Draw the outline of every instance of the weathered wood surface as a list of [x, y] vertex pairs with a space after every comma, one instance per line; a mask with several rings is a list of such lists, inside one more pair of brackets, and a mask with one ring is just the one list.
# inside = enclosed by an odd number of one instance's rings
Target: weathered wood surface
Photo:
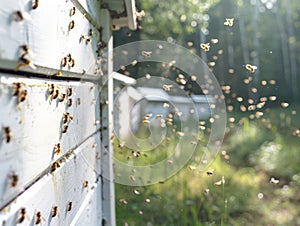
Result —
[[[7, 69], [16, 69], [34, 72], [39, 72], [43, 74], [55, 74], [56, 71], [61, 71], [64, 76], [76, 76], [70, 72], [84, 74], [86, 78], [88, 75], [99, 76], [98, 69], [101, 65], [96, 52], [98, 48], [98, 43], [100, 35], [96, 27], [89, 22], [86, 15], [82, 14], [74, 5], [71, 1], [52, 0], [50, 1], [39, 1], [39, 5], [36, 9], [32, 9], [32, 0], [14, 0], [10, 1], [0, 0], [0, 19], [0, 67]], [[26, 57], [32, 62], [32, 66], [23, 66], [19, 67], [19, 58], [24, 52], [19, 46], [27, 45], [30, 50]], [[73, 60], [72, 63], [67, 62], [65, 66], [62, 60], [70, 54]], [[94, 8], [93, 14], [99, 13], [99, 6]], [[89, 10], [86, 0], [80, 2]]]
[[[84, 222], [92, 221], [97, 222], [96, 212], [95, 205], [101, 205], [101, 181], [99, 175], [99, 170], [97, 167], [99, 159], [94, 157], [97, 155], [96, 146], [97, 137], [91, 137], [76, 149], [58, 161], [60, 166], [53, 172], [48, 172], [7, 206], [2, 211], [0, 218], [3, 225], [15, 225], [20, 219], [20, 212], [21, 208], [25, 208], [26, 212], [26, 218], [22, 221], [20, 225], [29, 225], [34, 224], [37, 220], [37, 212], [41, 213], [42, 219], [41, 223], [49, 225], [77, 225], [76, 222], [81, 218], [85, 218], [80, 221]], [[58, 212], [57, 216], [52, 217], [52, 208], [56, 206], [58, 208]]]
[[[48, 167], [54, 161], [69, 151], [69, 150], [78, 146], [86, 139], [98, 130], [100, 115], [96, 113], [97, 103], [97, 94], [92, 83], [68, 82], [63, 82], [35, 79], [16, 78], [2, 74], [0, 77], [1, 81], [0, 86], [0, 99], [1, 113], [0, 124], [3, 128], [7, 127], [10, 129], [11, 137], [8, 143], [4, 129], [1, 130], [1, 135], [3, 139], [0, 145], [0, 159], [1, 163], [0, 172], [0, 200], [2, 205], [9, 201], [16, 194], [39, 176], [40, 173]], [[21, 95], [13, 96], [15, 87], [19, 83], [21, 87], [19, 92], [27, 91], [26, 99], [20, 103], [18, 99]], [[13, 174], [17, 175], [19, 179], [17, 184], [13, 187], [11, 178]], [[49, 94], [52, 84], [55, 89], [52, 95]], [[54, 100], [55, 90], [59, 91], [58, 97]], [[60, 143], [61, 153], [55, 146]], [[71, 100], [72, 106], [69, 106]]]
[[[0, 225], [15, 225], [18, 221], [22, 221], [19, 225], [101, 225], [104, 221], [105, 225], [115, 225], [113, 173], [111, 156], [112, 150], [109, 138], [113, 128], [103, 129], [112, 126], [112, 100], [108, 106], [106, 101], [112, 97], [112, 86], [101, 88], [101, 80], [106, 81], [112, 68], [112, 45], [111, 22], [109, 11], [100, 7], [100, 2], [96, 0], [63, 0], [40, 1], [36, 8], [32, 5], [35, 0], [14, 0], [10, 1], [0, 0], [0, 139]], [[58, 206], [58, 215], [51, 218], [52, 208]], [[27, 211], [22, 220], [20, 213], [23, 207]], [[104, 170], [107, 178], [103, 179]], [[72, 201], [72, 209], [68, 209]]]

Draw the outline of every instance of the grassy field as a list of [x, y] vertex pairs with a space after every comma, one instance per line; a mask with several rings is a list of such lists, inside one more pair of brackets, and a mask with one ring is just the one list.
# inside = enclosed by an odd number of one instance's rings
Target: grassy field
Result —
[[[235, 118], [234, 123], [228, 123], [228, 128], [221, 151], [209, 168], [211, 176], [207, 171], [199, 171], [197, 167], [202, 152], [201, 147], [197, 149], [189, 163], [177, 174], [164, 182], [153, 185], [142, 187], [127, 186], [116, 184], [117, 225], [124, 225], [200, 225], [300, 225], [300, 173], [299, 136], [300, 121], [297, 113], [300, 109], [292, 106], [286, 108], [274, 108], [266, 110], [263, 117], [253, 119], [248, 113], [228, 113], [228, 118]], [[134, 160], [136, 164], [144, 164], [165, 158], [172, 150], [177, 142], [176, 138], [170, 136], [170, 141], [147, 155]], [[123, 147], [118, 147], [116, 141], [115, 154], [116, 158], [126, 161], [131, 151]], [[205, 140], [206, 134], [201, 134], [201, 141]]]

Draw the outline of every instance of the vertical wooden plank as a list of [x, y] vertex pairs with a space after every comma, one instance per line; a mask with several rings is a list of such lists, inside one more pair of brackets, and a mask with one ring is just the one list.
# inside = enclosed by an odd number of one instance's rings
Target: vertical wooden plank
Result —
[[112, 226], [116, 225], [114, 188], [113, 161], [113, 148], [110, 139], [113, 133], [113, 80], [111, 76], [113, 71], [113, 40], [110, 28], [108, 29], [111, 25], [110, 17], [108, 16], [109, 12], [108, 10], [101, 10], [102, 22], [102, 26], [104, 27], [103, 34], [103, 41], [107, 43], [106, 55], [107, 57], [107, 70], [104, 77], [101, 92], [101, 117], [102, 121], [101, 123], [102, 127], [101, 134], [103, 146], [102, 157], [102, 180], [103, 186], [102, 188], [103, 206], [102, 210], [103, 222], [102, 224], [108, 226]]

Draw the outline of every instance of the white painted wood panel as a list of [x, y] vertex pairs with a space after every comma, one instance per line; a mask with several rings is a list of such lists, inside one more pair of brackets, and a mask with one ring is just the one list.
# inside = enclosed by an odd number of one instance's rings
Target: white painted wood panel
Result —
[[[113, 85], [112, 80], [104, 84], [99, 97], [99, 81], [106, 81], [112, 70], [112, 23], [109, 10], [101, 8], [102, 1], [96, 0], [40, 0], [38, 5], [34, 10], [32, 4], [36, 0], [0, 0], [0, 165], [0, 225], [16, 225], [21, 208], [25, 208], [27, 215], [19, 225], [100, 225], [116, 225], [115, 216], [112, 147], [110, 140], [112, 133], [113, 105]], [[51, 218], [51, 208], [58, 206], [58, 215]], [[63, 116], [67, 112], [73, 119], [63, 123]], [[125, 7], [124, 0], [116, 0], [118, 6]], [[57, 161], [61, 167], [50, 173]], [[41, 222], [36, 222], [38, 212], [42, 213]], [[60, 94], [66, 94], [65, 99], [59, 102]], [[72, 209], [67, 212], [68, 202], [72, 202]], [[16, 93], [15, 86], [19, 86], [21, 96]], [[27, 62], [27, 66], [20, 64], [20, 58]], [[56, 155], [58, 142], [62, 151]], [[72, 95], [68, 96], [68, 89], [72, 87]], [[62, 132], [67, 124], [68, 128], [67, 133]], [[88, 181], [88, 188], [84, 187], [84, 181]], [[99, 41], [104, 48], [99, 50]], [[53, 96], [50, 90], [55, 87]], [[68, 61], [62, 64], [64, 57]], [[54, 97], [56, 92], [58, 89], [58, 97]], [[20, 47], [26, 44], [26, 48]]]
[[[36, 9], [32, 9], [32, 0], [14, 0], [8, 1], [4, 0], [0, 0], [0, 59], [0, 64], [1, 68], [14, 69], [18, 68], [18, 61], [21, 53], [20, 48], [21, 45], [27, 45], [31, 51], [27, 56], [37, 68], [38, 72], [42, 67], [63, 71], [66, 76], [69, 72], [86, 73], [92, 75], [96, 72], [98, 67], [101, 66], [101, 62], [97, 60], [97, 45], [99, 38], [99, 33], [94, 26], [90, 24], [85, 15], [75, 8], [74, 15], [71, 12], [74, 6], [71, 1], [52, 0], [50, 1], [39, 1], [39, 5]], [[62, 59], [68, 55], [70, 53], [75, 63], [74, 68], [67, 64], [64, 68], [61, 64]], [[23, 17], [20, 21], [16, 21], [18, 17], [15, 13], [19, 11]], [[21, 67], [20, 70], [24, 70], [35, 71], [29, 67]], [[91, 28], [93, 35], [89, 34]], [[82, 36], [86, 37], [83, 40]]]
[[[84, 222], [94, 222], [95, 226], [97, 218], [101, 223], [101, 216], [96, 216], [97, 211], [91, 208], [97, 208], [97, 204], [101, 206], [101, 180], [99, 180], [99, 172], [97, 172], [100, 165], [100, 159], [95, 157], [100, 148], [93, 145], [99, 141], [98, 134], [90, 138], [67, 156], [60, 161], [60, 167], [56, 169], [53, 173], [48, 173], [39, 180], [18, 197], [3, 210], [0, 215], [0, 221], [1, 225], [15, 225], [20, 216], [20, 209], [25, 207], [27, 215], [19, 225], [35, 225], [37, 218], [35, 213], [40, 212], [42, 216], [42, 220], [40, 225], [88, 225]], [[52, 208], [58, 206], [58, 215], [52, 218]], [[88, 181], [87, 187], [85, 187], [85, 181]], [[72, 207], [70, 208], [70, 202], [72, 202]]]
[[[55, 81], [36, 79], [18, 78], [2, 74], [0, 76], [0, 100], [1, 112], [0, 123], [1, 127], [9, 127], [12, 135], [10, 142], [6, 142], [6, 133], [1, 129], [0, 156], [1, 165], [0, 170], [0, 202], [1, 206], [22, 190], [55, 160], [71, 149], [79, 145], [87, 138], [97, 131], [100, 126], [99, 122], [100, 118], [99, 109], [97, 92], [93, 83]], [[22, 102], [18, 103], [18, 96], [13, 96], [13, 84], [21, 83], [21, 89], [27, 91], [26, 99]], [[60, 93], [56, 99], [49, 95], [49, 85], [52, 84]], [[69, 122], [63, 124], [63, 114], [68, 113], [73, 117]], [[11, 177], [14, 173], [19, 179], [15, 186], [12, 186], [12, 181]], [[55, 145], [60, 143], [61, 149], [61, 153], [55, 154]], [[61, 102], [58, 100], [61, 94], [65, 94], [66, 98]], [[68, 91], [70, 87], [72, 90], [72, 95], [68, 97]], [[68, 129], [66, 133], [62, 133], [66, 125], [68, 125]], [[68, 107], [69, 99], [72, 99], [72, 105]]]

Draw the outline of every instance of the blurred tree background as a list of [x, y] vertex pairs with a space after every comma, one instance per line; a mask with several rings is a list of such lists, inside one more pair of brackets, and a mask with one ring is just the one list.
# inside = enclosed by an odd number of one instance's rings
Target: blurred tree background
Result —
[[[300, 122], [299, 118], [300, 82], [300, 41], [300, 2], [296, 0], [277, 1], [273, 0], [200, 0], [184, 0], [172, 1], [144, 0], [137, 2], [137, 9], [145, 11], [145, 17], [139, 22], [138, 31], [132, 31], [124, 28], [114, 32], [115, 46], [139, 40], [162, 40], [183, 46], [201, 57], [208, 65], [218, 80], [224, 92], [228, 113], [228, 128], [221, 153], [211, 167], [215, 171], [212, 177], [203, 172], [199, 172], [191, 167], [197, 164], [197, 152], [186, 168], [163, 184], [137, 188], [116, 185], [117, 205], [117, 225], [300, 225], [300, 157], [299, 152]], [[129, 66], [120, 72], [136, 78], [145, 76], [144, 64], [134, 66]], [[246, 63], [257, 66], [257, 70], [253, 73], [248, 72], [245, 67]], [[210, 51], [206, 52], [201, 49], [200, 43], [211, 43]], [[224, 25], [226, 18], [234, 18], [233, 27]], [[224, 176], [226, 182], [217, 187], [213, 184]], [[153, 65], [149, 70], [157, 73], [159, 65]], [[121, 153], [123, 148], [118, 148], [116, 143], [116, 150]], [[196, 88], [192, 87], [193, 92], [199, 92]], [[137, 195], [134, 189], [140, 190]], [[254, 109], [248, 108], [255, 105]]]

